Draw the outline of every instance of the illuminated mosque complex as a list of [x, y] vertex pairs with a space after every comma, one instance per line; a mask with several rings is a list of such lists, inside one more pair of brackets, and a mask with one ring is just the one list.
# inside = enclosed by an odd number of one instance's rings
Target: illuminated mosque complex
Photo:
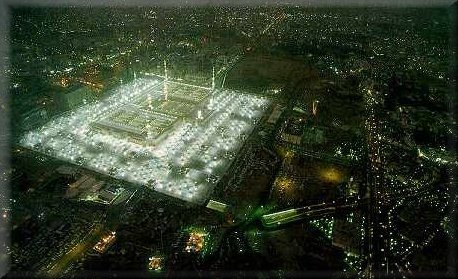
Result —
[[187, 84], [169, 80], [166, 63], [164, 60], [164, 76], [145, 75], [115, 89], [103, 100], [84, 105], [54, 119], [37, 129], [26, 133], [20, 142], [23, 146], [59, 159], [123, 180], [147, 186], [159, 192], [184, 200], [199, 203], [204, 202], [213, 188], [229, 167], [243, 143], [263, 114], [269, 104], [267, 99], [259, 96], [215, 88], [214, 69], [211, 88]]

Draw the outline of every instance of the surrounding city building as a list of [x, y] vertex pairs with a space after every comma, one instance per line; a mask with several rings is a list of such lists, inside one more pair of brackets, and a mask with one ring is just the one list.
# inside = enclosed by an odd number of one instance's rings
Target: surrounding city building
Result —
[[457, 103], [450, 89], [457, 81], [449, 60], [457, 54], [450, 50], [453, 23], [449, 20], [457, 4], [451, 7], [385, 8], [304, 7], [291, 5], [252, 7], [106, 7], [102, 8], [48, 7], [12, 7], [10, 29], [10, 108], [0, 102], [0, 109], [11, 111], [11, 167], [0, 173], [0, 179], [11, 183], [11, 196], [1, 195], [10, 204], [0, 209], [0, 220], [11, 223], [11, 230], [1, 227], [0, 232], [10, 237], [0, 260], [11, 264], [6, 278], [45, 277], [124, 277], [139, 278], [155, 276], [182, 277], [273, 277], [378, 278], [453, 277], [456, 273], [456, 258], [450, 253], [456, 249], [456, 153], [457, 127], [453, 110]]

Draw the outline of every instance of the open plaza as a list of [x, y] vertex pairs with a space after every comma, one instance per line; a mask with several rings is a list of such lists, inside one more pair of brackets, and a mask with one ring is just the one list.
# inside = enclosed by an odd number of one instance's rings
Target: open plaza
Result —
[[247, 137], [270, 103], [266, 98], [227, 90], [214, 89], [170, 81], [161, 78], [143, 77], [117, 88], [101, 101], [84, 105], [48, 122], [43, 126], [24, 135], [21, 141], [23, 146], [59, 159], [73, 163], [122, 180], [144, 185], [163, 193], [184, 200], [199, 203], [205, 201], [209, 193], [227, 169]]

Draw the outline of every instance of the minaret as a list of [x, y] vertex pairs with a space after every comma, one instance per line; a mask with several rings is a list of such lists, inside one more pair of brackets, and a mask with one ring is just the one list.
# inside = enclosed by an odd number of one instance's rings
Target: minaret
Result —
[[226, 70], [223, 80], [221, 84], [221, 88], [224, 88], [225, 81], [228, 71]]
[[318, 100], [314, 100], [312, 103], [312, 111], [313, 115], [316, 115], [317, 111], [317, 109], [319, 101]]
[[213, 65], [212, 72], [212, 92], [215, 88], [215, 74], [214, 67]]
[[167, 101], [168, 97], [167, 82], [168, 82], [167, 69], [167, 64], [165, 59], [164, 62], [164, 75], [165, 79], [164, 77], [163, 89], [164, 101]]

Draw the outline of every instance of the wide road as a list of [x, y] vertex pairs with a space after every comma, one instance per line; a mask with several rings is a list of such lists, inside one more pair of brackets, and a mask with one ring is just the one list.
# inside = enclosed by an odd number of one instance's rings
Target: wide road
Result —
[[48, 270], [48, 275], [52, 277], [61, 276], [66, 269], [72, 264], [82, 257], [87, 251], [93, 247], [102, 236], [103, 228], [102, 224], [95, 224], [90, 231], [79, 243], [74, 246], [65, 254], [60, 258], [56, 260], [56, 261], [52, 266], [50, 270]]
[[326, 203], [307, 206], [298, 208], [290, 209], [282, 211], [264, 215], [261, 218], [262, 224], [266, 227], [272, 227], [285, 224], [292, 222], [298, 221], [304, 219], [318, 217], [322, 216], [331, 215], [335, 213], [336, 209], [353, 208], [357, 207], [366, 201], [362, 200], [364, 201], [346, 204], [342, 204]]

